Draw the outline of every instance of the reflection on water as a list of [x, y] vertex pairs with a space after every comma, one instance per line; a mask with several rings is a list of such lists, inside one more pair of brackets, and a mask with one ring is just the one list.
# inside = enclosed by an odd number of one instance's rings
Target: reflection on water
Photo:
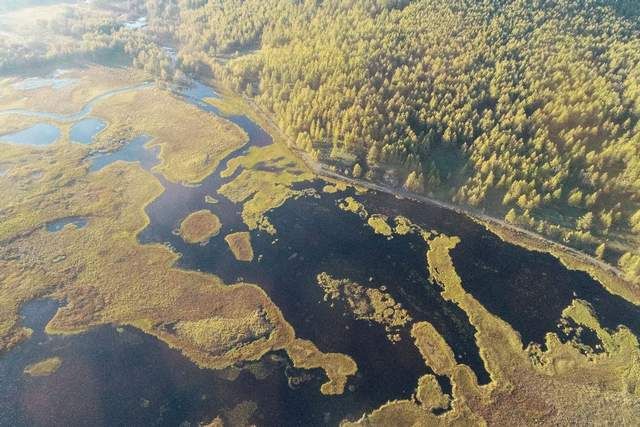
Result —
[[73, 125], [70, 132], [70, 139], [74, 142], [84, 144], [88, 144], [92, 143], [95, 136], [106, 127], [106, 123], [102, 120], [94, 118], [89, 118], [82, 120]]
[[0, 136], [0, 141], [6, 141], [15, 144], [38, 146], [46, 146], [55, 142], [60, 137], [60, 131], [58, 127], [44, 123], [40, 123], [26, 129], [13, 133]]
[[[630, 328], [636, 335], [640, 336], [640, 308], [619, 296], [610, 294], [604, 287], [585, 272], [568, 270], [552, 255], [523, 250], [515, 250], [513, 246], [497, 242], [498, 238], [481, 229], [463, 241], [452, 252], [452, 258], [458, 270], [467, 291], [471, 293], [489, 310], [508, 322], [521, 334], [524, 345], [533, 342], [544, 344], [546, 332], [559, 330], [556, 326], [564, 310], [576, 297], [588, 301], [593, 307], [602, 325], [612, 330], [622, 324]], [[492, 251], [487, 251], [486, 247], [491, 247]]]
[[180, 88], [180, 94], [193, 101], [198, 102], [203, 101], [208, 98], [219, 98], [218, 94], [216, 93], [214, 89], [195, 80], [191, 85], [184, 87]]
[[87, 224], [87, 219], [82, 217], [68, 217], [64, 218], [51, 222], [47, 223], [46, 227], [47, 231], [52, 232], [56, 232], [61, 231], [65, 227], [70, 224], [75, 226], [75, 227], [80, 229], [85, 227]]
[[105, 153], [101, 153], [91, 157], [91, 163], [89, 169], [92, 172], [96, 172], [116, 161], [133, 162], [139, 162], [144, 169], [150, 169], [158, 163], [157, 154], [160, 148], [156, 147], [149, 149], [145, 148], [145, 144], [151, 140], [149, 136], [143, 135], [133, 139], [124, 145], [119, 149], [115, 151]]
[[14, 89], [25, 91], [38, 89], [46, 87], [49, 87], [56, 90], [69, 86], [76, 83], [79, 79], [75, 79], [57, 78], [56, 77], [50, 78], [44, 78], [35, 77], [31, 78], [28, 78], [15, 83], [12, 85]]
[[137, 30], [146, 27], [147, 23], [147, 18], [143, 16], [134, 21], [126, 22], [123, 25], [123, 27], [130, 30]]

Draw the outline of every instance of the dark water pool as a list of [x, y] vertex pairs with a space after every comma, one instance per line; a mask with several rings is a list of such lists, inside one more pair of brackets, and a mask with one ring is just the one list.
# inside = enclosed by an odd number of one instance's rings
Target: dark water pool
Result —
[[57, 232], [62, 230], [66, 226], [70, 224], [74, 225], [77, 228], [81, 228], [85, 227], [88, 221], [86, 218], [80, 217], [65, 217], [67, 218], [62, 218], [58, 220], [47, 223], [46, 226], [47, 231], [52, 232]]
[[[48, 336], [42, 330], [59, 305], [50, 300], [38, 300], [25, 305], [22, 311], [23, 323], [34, 330], [33, 336], [0, 359], [0, 386], [3, 396], [0, 400], [0, 426], [151, 426], [196, 425], [222, 414], [244, 401], [255, 401], [261, 410], [250, 418], [259, 425], [285, 425], [318, 424], [326, 418], [331, 419], [332, 414], [314, 412], [309, 404], [320, 397], [319, 386], [325, 379], [320, 371], [300, 371], [293, 368], [284, 353], [270, 353], [257, 362], [240, 365], [232, 370], [218, 371], [200, 369], [179, 353], [156, 339], [129, 327], [119, 328], [108, 326], [99, 327], [83, 334], [68, 336]], [[53, 356], [63, 359], [60, 368], [50, 376], [32, 377], [22, 374], [25, 366]], [[291, 378], [305, 384], [298, 389], [290, 385]], [[280, 423], [274, 423], [284, 415], [292, 417]]]

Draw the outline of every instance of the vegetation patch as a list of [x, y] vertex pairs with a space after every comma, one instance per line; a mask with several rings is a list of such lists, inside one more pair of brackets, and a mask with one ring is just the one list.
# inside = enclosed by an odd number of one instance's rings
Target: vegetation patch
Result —
[[246, 155], [232, 159], [228, 162], [227, 167], [221, 174], [222, 177], [232, 176], [240, 167], [243, 171], [233, 180], [221, 186], [217, 192], [236, 203], [242, 203], [242, 219], [251, 230], [259, 229], [274, 235], [277, 231], [265, 215], [267, 211], [279, 207], [292, 197], [302, 194], [301, 191], [292, 189], [293, 184], [311, 180], [313, 176], [303, 168], [297, 168], [297, 163], [291, 160], [291, 154], [284, 148], [279, 145], [273, 144], [265, 147], [252, 147]]
[[420, 378], [416, 392], [416, 399], [422, 407], [428, 410], [442, 410], [447, 408], [450, 403], [450, 396], [443, 393], [435, 375], [427, 374]]
[[[149, 223], [144, 208], [165, 190], [156, 178], [136, 164], [117, 162], [91, 174], [88, 169], [89, 148], [76, 144], [55, 144], [42, 150], [10, 146], [0, 151], [0, 163], [11, 167], [9, 173], [0, 178], [3, 200], [0, 216], [0, 351], [5, 351], [30, 335], [30, 331], [20, 325], [19, 311], [22, 304], [39, 297], [51, 298], [66, 302], [45, 328], [48, 333], [68, 334], [81, 332], [95, 326], [107, 324], [130, 325], [155, 336], [182, 352], [201, 367], [224, 368], [241, 361], [258, 360], [269, 351], [286, 350], [297, 367], [325, 369], [329, 379], [323, 390], [329, 393], [342, 393], [347, 377], [357, 370], [352, 359], [345, 355], [321, 353], [311, 342], [300, 342], [280, 311], [257, 285], [242, 283], [227, 285], [216, 276], [174, 267], [180, 256], [165, 245], [157, 244], [141, 245], [136, 237]], [[91, 221], [83, 228], [66, 227], [57, 232], [54, 241], [44, 225], [67, 217], [91, 217]]]
[[377, 214], [372, 214], [368, 219], [367, 224], [373, 229], [376, 234], [380, 234], [389, 237], [393, 235], [393, 231], [387, 222], [387, 217], [383, 215]]
[[236, 260], [240, 261], [251, 262], [254, 257], [253, 249], [251, 244], [250, 233], [248, 232], [237, 232], [226, 235], [225, 239]]
[[139, 84], [150, 79], [150, 75], [142, 71], [130, 68], [107, 67], [98, 65], [90, 65], [85, 67], [69, 69], [57, 78], [73, 80], [73, 84], [58, 88], [47, 86], [27, 90], [21, 89], [15, 84], [21, 81], [17, 78], [11, 78], [0, 82], [0, 91], [3, 95], [0, 99], [0, 110], [9, 109], [20, 109], [61, 114], [71, 114], [79, 112], [89, 101], [107, 92], [114, 90]]
[[274, 328], [264, 311], [257, 310], [244, 316], [236, 318], [223, 318], [217, 317], [193, 321], [179, 321], [172, 328], [176, 335], [192, 341], [204, 351], [217, 355], [223, 354], [258, 340], [264, 340], [268, 339]]
[[94, 110], [94, 114], [108, 121], [109, 125], [96, 139], [97, 145], [109, 145], [109, 141], [127, 140], [142, 134], [150, 135], [153, 139], [148, 143], [149, 147], [160, 146], [160, 163], [155, 169], [171, 181], [189, 184], [197, 184], [214, 171], [221, 160], [230, 153], [248, 142], [248, 135], [236, 125], [186, 102], [167, 91], [156, 88], [146, 90], [129, 92], [115, 95], [99, 103]]
[[344, 211], [351, 212], [357, 214], [362, 218], [365, 219], [368, 217], [368, 213], [363, 204], [358, 201], [350, 196], [339, 202], [338, 207]]
[[[615, 331], [608, 331], [601, 327], [593, 311], [583, 301], [575, 300], [562, 314], [581, 325], [595, 331], [606, 350], [601, 354], [584, 354], [579, 346], [572, 342], [561, 343], [556, 333], [548, 333], [546, 339], [546, 350], [534, 345], [524, 348], [519, 336], [507, 323], [489, 312], [471, 295], [466, 292], [451, 260], [450, 251], [459, 243], [459, 238], [440, 235], [430, 240], [427, 258], [429, 271], [435, 282], [441, 286], [443, 298], [453, 302], [466, 312], [476, 331], [475, 337], [484, 363], [491, 376], [492, 383], [480, 387], [473, 372], [468, 366], [457, 363], [452, 350], [435, 328], [427, 322], [414, 324], [412, 335], [425, 361], [437, 375], [446, 375], [452, 383], [451, 409], [438, 416], [432, 414], [433, 402], [444, 402], [445, 397], [432, 388], [428, 393], [419, 387], [417, 394], [426, 400], [403, 400], [388, 403], [357, 422], [361, 425], [380, 424], [396, 418], [410, 424], [433, 425], [469, 424], [508, 425], [515, 419], [535, 419], [542, 424], [597, 423], [631, 424], [640, 414], [638, 405], [640, 369], [640, 348], [637, 338], [624, 326]], [[428, 385], [421, 379], [420, 386]]]
[[54, 373], [58, 370], [62, 363], [62, 359], [58, 357], [52, 357], [33, 364], [29, 365], [24, 369], [24, 373], [32, 377], [37, 377], [46, 376], [50, 375]]
[[[220, 420], [220, 425], [223, 426], [239, 427], [252, 425], [251, 420], [253, 416], [258, 409], [257, 403], [253, 401], [242, 401], [232, 408], [223, 410]], [[214, 427], [215, 423], [213, 423]]]
[[325, 294], [324, 301], [341, 301], [345, 303], [349, 311], [358, 319], [371, 321], [384, 326], [389, 339], [394, 342], [400, 340], [399, 330], [413, 321], [407, 310], [403, 308], [401, 304], [396, 302], [391, 295], [378, 289], [365, 287], [348, 279], [336, 279], [324, 272], [317, 276], [317, 283], [323, 290]]
[[312, 342], [307, 340], [297, 339], [287, 349], [289, 355], [296, 367], [307, 369], [323, 368], [329, 380], [321, 386], [321, 393], [328, 395], [339, 395], [343, 393], [348, 378], [357, 373], [357, 366], [353, 359], [340, 353], [321, 353]]
[[209, 210], [204, 209], [190, 214], [182, 221], [179, 231], [181, 237], [188, 243], [204, 243], [208, 242], [210, 238], [218, 234], [222, 225], [218, 217]]
[[347, 183], [341, 182], [335, 182], [337, 183], [328, 184], [323, 187], [323, 192], [327, 193], [332, 194], [345, 191], [348, 187]]

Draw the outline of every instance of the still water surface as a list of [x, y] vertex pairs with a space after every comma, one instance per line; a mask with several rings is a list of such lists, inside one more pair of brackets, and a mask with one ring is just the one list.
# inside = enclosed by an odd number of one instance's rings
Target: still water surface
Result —
[[60, 136], [60, 131], [58, 127], [45, 123], [40, 123], [17, 132], [0, 136], [0, 141], [5, 141], [10, 143], [22, 145], [39, 146], [43, 147], [54, 143]]
[[106, 123], [102, 120], [95, 118], [88, 118], [80, 121], [73, 125], [70, 131], [70, 137], [71, 141], [86, 145], [92, 143], [96, 135], [106, 127]]

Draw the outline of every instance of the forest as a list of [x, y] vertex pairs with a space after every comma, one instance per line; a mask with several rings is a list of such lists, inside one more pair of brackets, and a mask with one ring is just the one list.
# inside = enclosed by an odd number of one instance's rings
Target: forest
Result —
[[343, 172], [475, 208], [619, 264], [632, 280], [640, 277], [640, 51], [640, 22], [636, 3], [593, 0], [571, 1], [346, 1], [333, 0], [321, 2], [262, 1], [182, 1], [177, 32], [185, 65], [223, 54], [232, 54], [232, 60], [210, 62], [213, 73], [272, 113], [296, 146]]
[[[293, 146], [344, 175], [361, 178], [454, 203], [501, 218], [616, 264], [633, 280], [640, 279], [640, 10], [633, 0], [136, 0], [95, 3], [104, 13], [85, 16], [74, 10], [39, 25], [70, 40], [57, 47], [0, 42], [0, 72], [76, 54], [97, 56], [117, 52], [164, 80], [179, 79], [183, 72], [214, 78], [255, 101], [258, 106], [272, 116]], [[149, 24], [145, 31], [134, 31], [121, 24], [122, 12], [146, 15]], [[177, 49], [177, 59], [173, 61], [162, 47], [169, 44]]]

